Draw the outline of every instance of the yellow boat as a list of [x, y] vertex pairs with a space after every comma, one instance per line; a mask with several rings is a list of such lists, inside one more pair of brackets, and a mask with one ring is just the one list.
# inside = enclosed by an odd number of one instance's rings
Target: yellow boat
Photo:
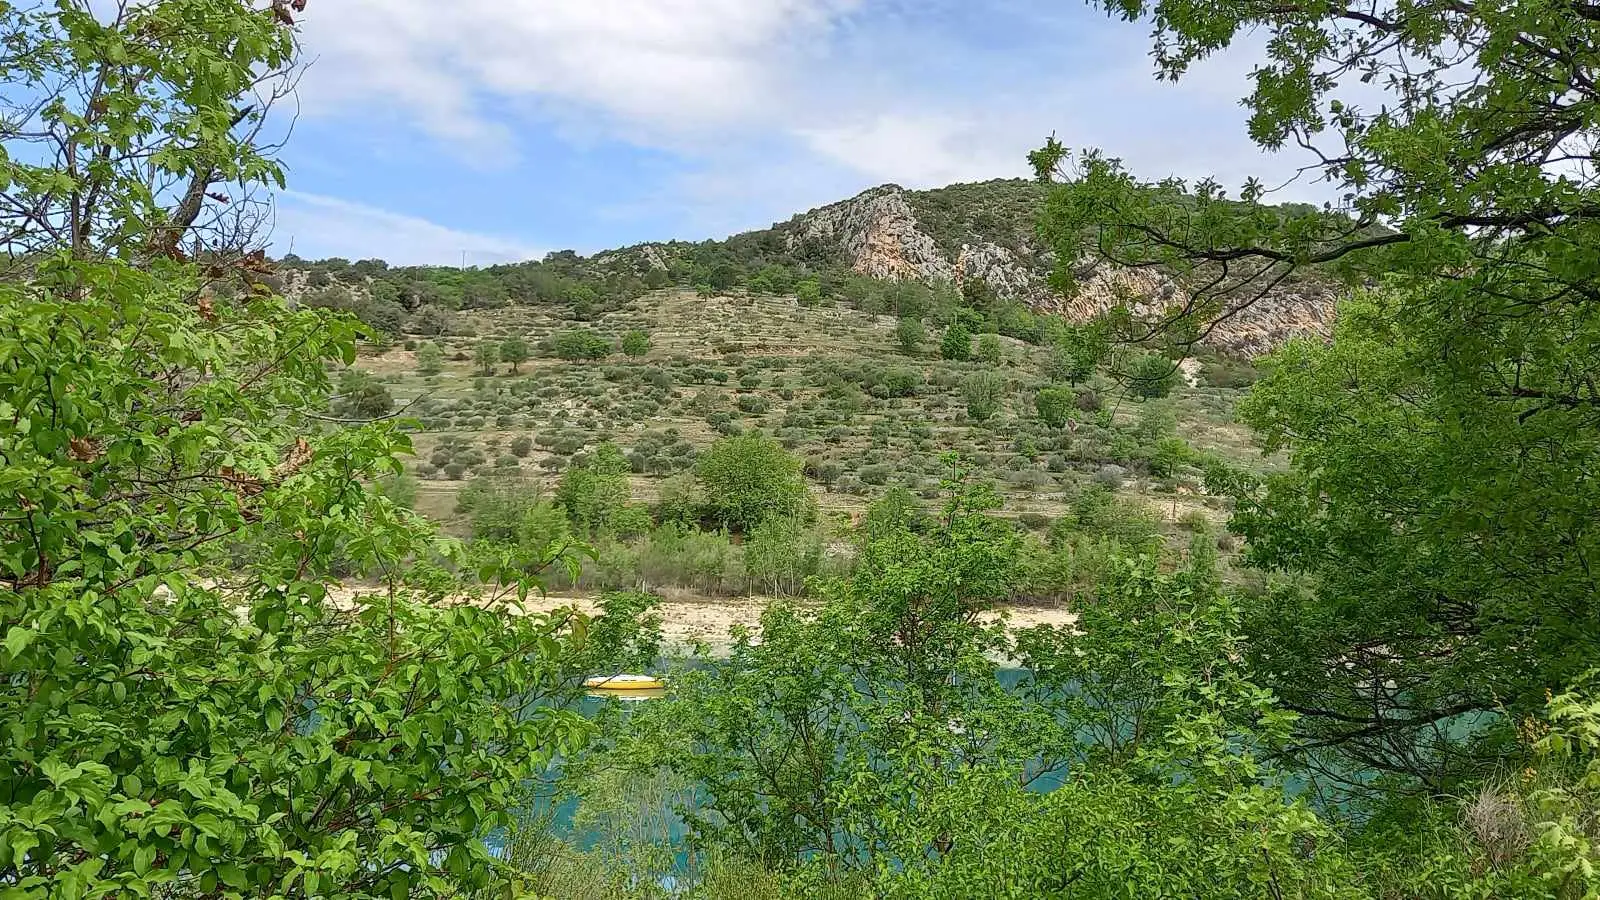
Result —
[[655, 676], [626, 674], [607, 676], [595, 676], [585, 679], [584, 686], [591, 691], [624, 692], [663, 691], [666, 687], [665, 682]]

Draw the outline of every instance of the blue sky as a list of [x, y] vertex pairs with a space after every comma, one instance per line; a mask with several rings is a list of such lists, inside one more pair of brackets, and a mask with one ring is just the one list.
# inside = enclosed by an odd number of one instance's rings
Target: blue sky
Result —
[[1235, 186], [1249, 174], [1285, 175], [1287, 162], [1262, 156], [1245, 139], [1239, 99], [1247, 90], [1251, 51], [1237, 49], [1205, 63], [1180, 85], [1158, 83], [1152, 75], [1146, 26], [1124, 23], [1067, 0], [322, 0], [309, 4], [301, 29], [309, 66], [299, 85], [294, 133], [284, 153], [290, 188], [278, 196], [272, 250], [308, 256], [380, 257], [399, 263], [485, 264], [570, 248], [588, 252], [647, 240], [715, 237], [762, 226], [886, 181], [916, 187], [1026, 174], [1025, 154], [1054, 132], [1070, 147], [1097, 147], [1125, 159], [1143, 176], [1215, 177]]

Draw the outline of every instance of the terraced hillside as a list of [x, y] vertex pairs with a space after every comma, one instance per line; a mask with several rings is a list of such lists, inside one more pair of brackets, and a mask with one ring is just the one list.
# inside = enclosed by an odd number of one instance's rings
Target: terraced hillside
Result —
[[[973, 360], [959, 363], [938, 357], [936, 332], [908, 352], [897, 340], [897, 320], [840, 306], [804, 306], [791, 297], [663, 291], [650, 292], [592, 322], [576, 323], [556, 309], [514, 307], [463, 314], [473, 335], [435, 338], [445, 360], [438, 375], [418, 374], [418, 351], [401, 344], [357, 363], [380, 379], [404, 412], [423, 423], [416, 441], [419, 509], [457, 525], [455, 494], [474, 478], [513, 478], [550, 488], [571, 460], [609, 439], [627, 452], [634, 501], [653, 503], [666, 480], [691, 468], [697, 455], [720, 437], [759, 428], [803, 459], [809, 485], [822, 511], [852, 516], [893, 484], [927, 497], [936, 496], [944, 451], [961, 451], [1002, 490], [1006, 513], [1039, 530], [1070, 511], [1074, 499], [1093, 483], [1152, 504], [1175, 538], [1221, 521], [1220, 501], [1204, 496], [1200, 470], [1209, 455], [1266, 466], [1231, 417], [1232, 405], [1251, 372], [1247, 365], [1221, 358], [1194, 361], [1169, 399], [1137, 401], [1101, 374], [1092, 376], [1072, 394], [1072, 422], [1054, 428], [1040, 417], [1036, 394], [1049, 385], [1050, 349], [995, 335], [979, 336]], [[569, 360], [554, 356], [554, 338], [586, 332], [606, 343], [604, 358]], [[535, 351], [520, 365], [477, 363], [477, 347], [520, 337]], [[649, 335], [649, 351], [632, 358], [616, 350], [622, 335], [637, 330]], [[982, 421], [986, 399], [995, 407]]]

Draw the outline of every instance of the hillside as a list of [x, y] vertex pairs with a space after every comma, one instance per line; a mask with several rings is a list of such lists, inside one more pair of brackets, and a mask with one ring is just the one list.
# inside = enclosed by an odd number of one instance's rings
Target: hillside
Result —
[[[1326, 327], [1322, 302], [1283, 297], [1278, 320], [1241, 318], [1150, 399], [1094, 369], [1070, 375], [1068, 321], [1093, 318], [1120, 288], [1145, 283], [1153, 305], [1176, 289], [1145, 273], [1113, 273], [1091, 280], [1072, 302], [1049, 294], [1044, 279], [1052, 261], [1035, 246], [1030, 225], [1043, 188], [1031, 181], [1000, 181], [914, 193], [891, 185], [721, 242], [647, 244], [584, 257], [562, 252], [537, 262], [483, 269], [391, 268], [378, 261], [285, 261], [279, 276], [287, 294], [305, 304], [348, 308], [375, 325], [378, 338], [351, 372], [335, 411], [355, 418], [394, 410], [421, 423], [412, 464], [417, 509], [469, 536], [485, 485], [517, 485], [517, 492], [551, 495], [565, 471], [612, 443], [628, 461], [630, 502], [657, 520], [692, 484], [695, 460], [721, 438], [754, 431], [770, 435], [799, 460], [828, 534], [843, 534], [871, 501], [898, 486], [927, 501], [937, 496], [947, 451], [959, 451], [1000, 492], [1003, 514], [1050, 542], [1057, 523], [1105, 534], [1122, 543], [1159, 542], [1181, 556], [1195, 540], [1214, 541], [1226, 559], [1233, 542], [1222, 533], [1223, 503], [1204, 494], [1203, 471], [1214, 459], [1248, 467], [1271, 466], [1232, 419], [1233, 404], [1255, 375], [1246, 357], [1297, 331]], [[677, 573], [665, 580], [706, 593], [752, 590], [708, 544], [717, 576]], [[940, 341], [951, 328], [970, 330], [970, 358], [949, 358]], [[648, 550], [624, 539], [606, 555], [631, 559], [641, 579]]]
[[[874, 499], [898, 485], [928, 500], [937, 496], [945, 451], [959, 451], [1002, 492], [1003, 514], [1045, 537], [1053, 523], [1101, 513], [1084, 510], [1098, 497], [1117, 498], [1117, 525], [1183, 549], [1200, 533], [1232, 549], [1221, 529], [1223, 503], [1204, 494], [1201, 468], [1213, 457], [1253, 466], [1268, 466], [1230, 415], [1240, 387], [1253, 377], [1248, 366], [1216, 355], [1196, 361], [1168, 399], [1137, 401], [1101, 374], [1070, 391], [1073, 421], [1056, 428], [1040, 417], [1037, 394], [1051, 385], [1051, 350], [1000, 336], [981, 341], [971, 362], [941, 359], [934, 335], [908, 350], [897, 339], [896, 319], [838, 306], [806, 306], [789, 297], [653, 290], [587, 323], [574, 323], [564, 311], [518, 306], [462, 313], [462, 335], [435, 338], [444, 360], [438, 374], [419, 373], [419, 338], [381, 349], [357, 361], [420, 426], [413, 465], [418, 509], [466, 535], [471, 514], [458, 499], [474, 483], [515, 483], [548, 496], [565, 470], [609, 440], [627, 455], [630, 501], [647, 510], [680, 489], [699, 455], [723, 436], [758, 431], [775, 437], [802, 462], [810, 494], [838, 534]], [[478, 363], [477, 347], [510, 339], [526, 342], [534, 357], [516, 365]], [[557, 347], [587, 336], [597, 358], [563, 359]], [[649, 335], [649, 348], [640, 356], [623, 355], [617, 346], [630, 331]], [[974, 384], [994, 375], [992, 411], [974, 402]], [[691, 583], [698, 590], [738, 592], [740, 586], [720, 577]]]
[[[1043, 319], [1056, 316], [1081, 324], [1123, 304], [1137, 317], [1154, 317], [1188, 299], [1183, 285], [1154, 271], [1084, 263], [1077, 273], [1080, 287], [1073, 297], [1061, 296], [1046, 281], [1057, 260], [1037, 242], [1033, 229], [1046, 188], [1030, 180], [996, 180], [917, 192], [886, 184], [840, 202], [802, 213], [772, 227], [719, 240], [643, 244], [582, 257], [568, 250], [535, 262], [466, 270], [421, 267], [392, 269], [380, 261], [285, 259], [290, 295], [331, 287], [355, 293], [359, 313], [389, 331], [443, 332], [444, 311], [516, 304], [566, 304], [578, 320], [672, 284], [711, 292], [741, 288], [758, 294], [793, 294], [836, 300], [871, 313], [907, 313], [898, 291], [910, 285], [945, 296], [945, 304], [923, 300], [912, 305], [916, 314], [952, 315], [954, 305], [968, 306], [974, 331], [993, 331], [1037, 343], [1047, 337]], [[1210, 348], [1237, 355], [1256, 356], [1298, 333], [1328, 333], [1336, 291], [1331, 285], [1303, 275], [1278, 287], [1260, 301], [1218, 325], [1207, 340]], [[430, 321], [406, 323], [422, 307], [434, 307]]]

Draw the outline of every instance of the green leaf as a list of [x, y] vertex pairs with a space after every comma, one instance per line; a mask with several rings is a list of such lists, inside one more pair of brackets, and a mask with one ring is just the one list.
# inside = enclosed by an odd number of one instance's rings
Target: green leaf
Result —
[[30, 628], [19, 625], [15, 625], [8, 629], [4, 639], [4, 645], [13, 660], [19, 659], [22, 653], [36, 637], [36, 632]]
[[134, 852], [132, 863], [135, 874], [142, 877], [148, 874], [157, 852], [156, 847], [152, 844], [144, 844]]

